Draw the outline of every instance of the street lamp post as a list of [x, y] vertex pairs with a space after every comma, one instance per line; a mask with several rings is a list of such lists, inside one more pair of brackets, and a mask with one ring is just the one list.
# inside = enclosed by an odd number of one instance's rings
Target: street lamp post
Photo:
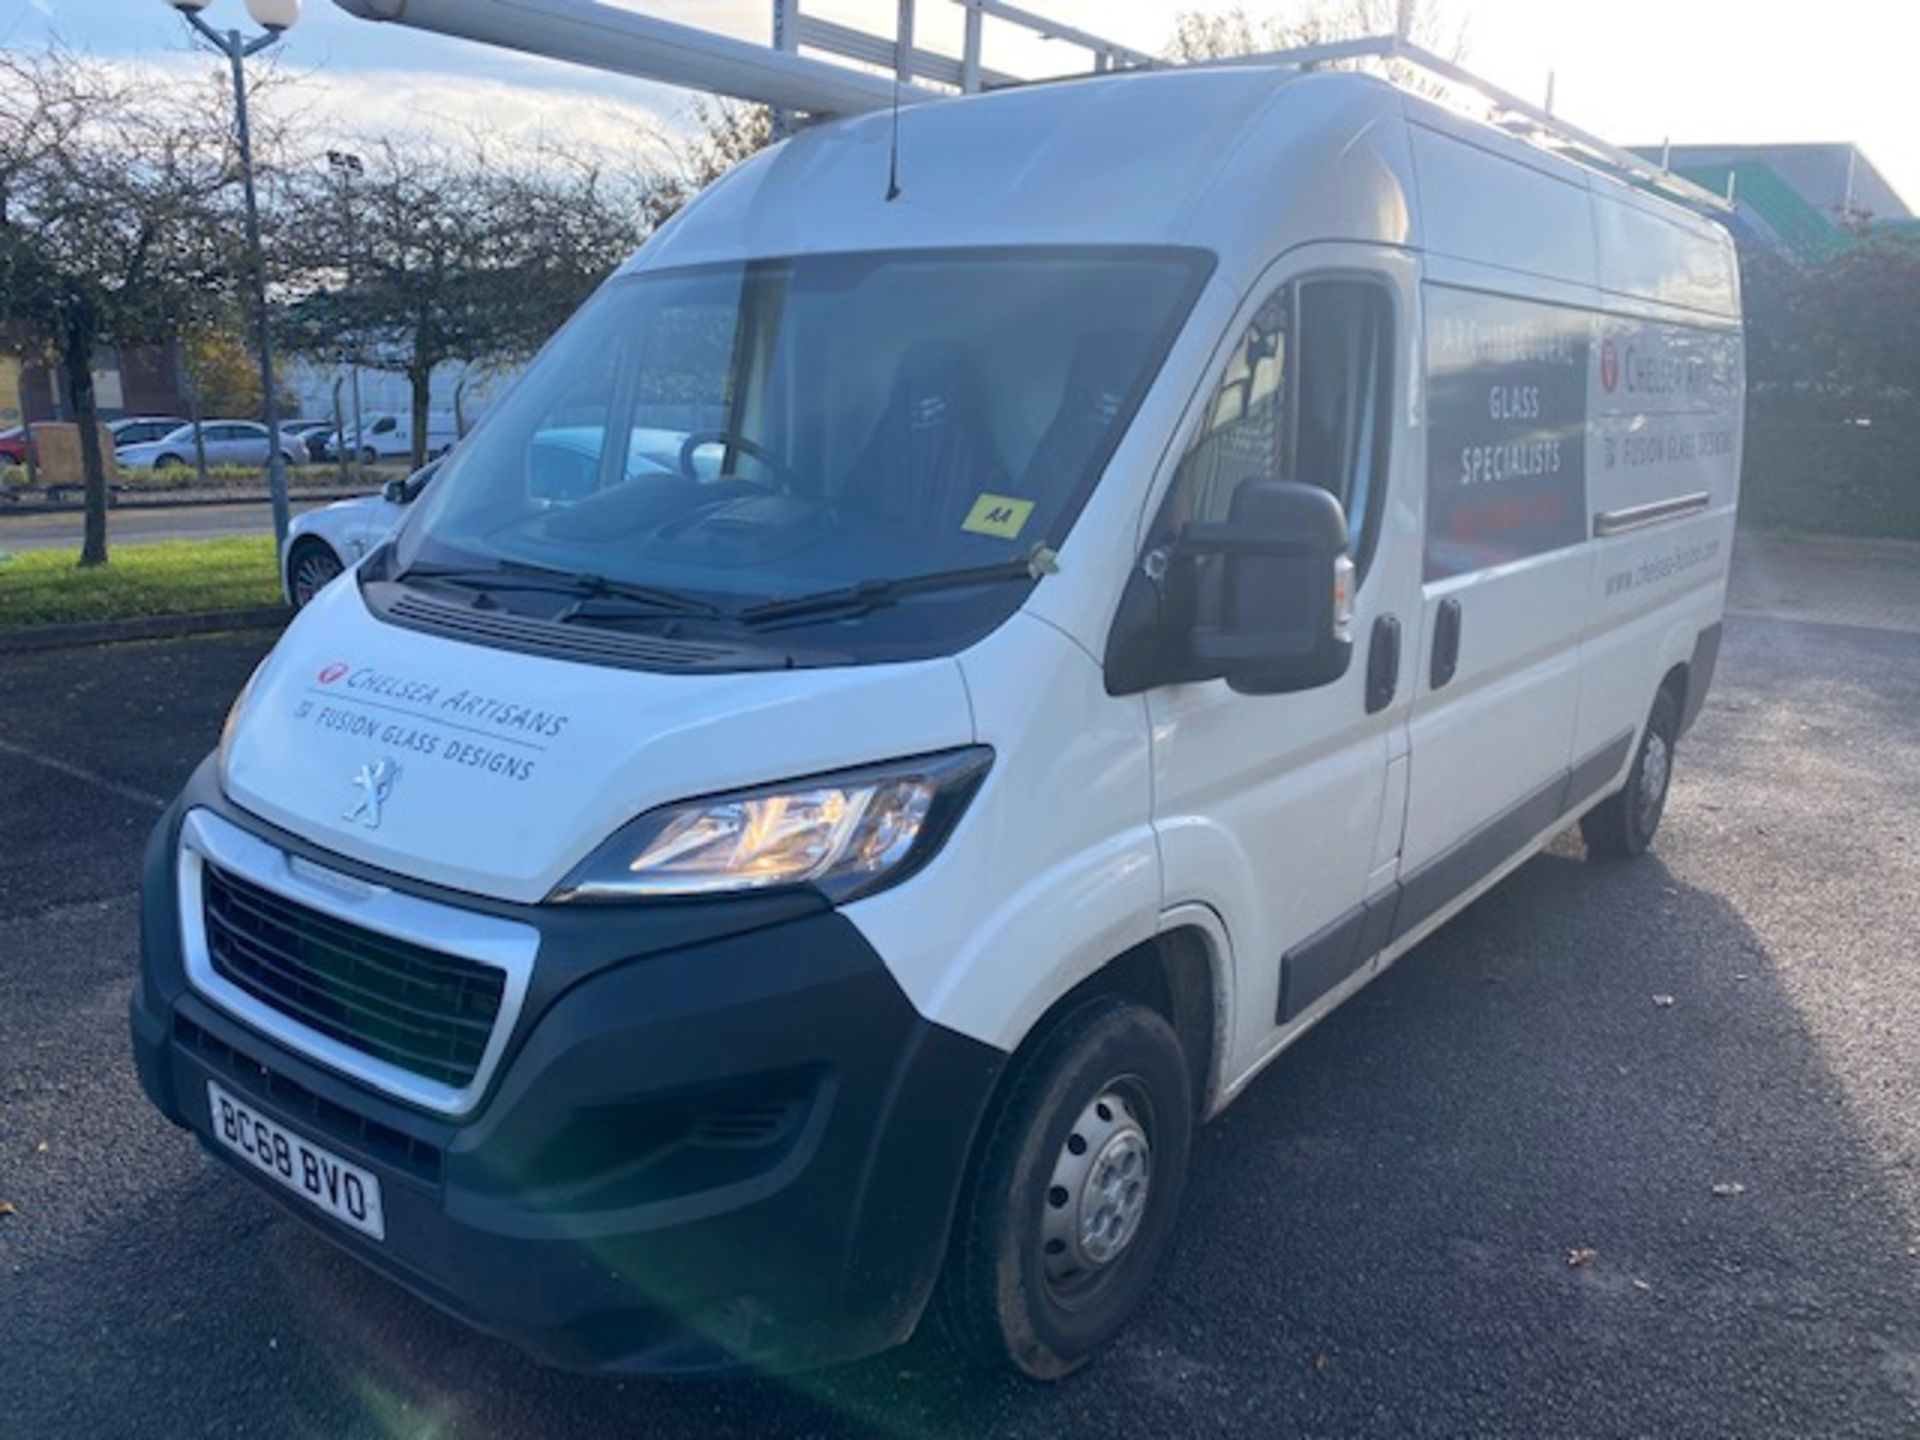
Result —
[[[347, 249], [347, 281], [349, 294], [356, 288], [356, 267], [358, 244], [352, 182], [364, 174], [364, 163], [359, 155], [344, 151], [328, 150], [328, 165], [341, 177], [341, 203]], [[351, 389], [354, 425], [354, 442], [357, 447], [364, 443], [360, 382], [361, 350], [359, 329], [356, 324], [351, 335]], [[344, 453], [346, 441], [344, 435], [339, 440]], [[353, 461], [358, 465], [360, 457], [356, 454]]]
[[279, 404], [273, 369], [267, 290], [251, 144], [244, 60], [275, 44], [299, 16], [300, 0], [246, 0], [248, 11], [265, 33], [249, 38], [237, 30], [218, 31], [201, 16], [212, 0], [167, 0], [191, 24], [195, 31], [229, 60], [235, 96], [237, 143], [244, 191], [249, 259], [258, 328], [258, 354], [263, 392], [264, 419], [268, 433], [268, 478], [276, 546], [284, 549], [290, 521], [285, 468], [281, 447]]

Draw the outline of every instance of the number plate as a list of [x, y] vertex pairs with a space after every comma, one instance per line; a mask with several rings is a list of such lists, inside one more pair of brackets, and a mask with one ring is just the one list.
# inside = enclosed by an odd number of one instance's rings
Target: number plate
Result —
[[214, 1138], [259, 1170], [344, 1223], [378, 1240], [384, 1240], [384, 1221], [379, 1180], [375, 1175], [343, 1160], [262, 1115], [209, 1080], [207, 1088]]

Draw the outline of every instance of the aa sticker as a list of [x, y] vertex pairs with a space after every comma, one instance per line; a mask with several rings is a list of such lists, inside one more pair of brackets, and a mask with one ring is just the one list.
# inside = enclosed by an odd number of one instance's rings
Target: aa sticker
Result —
[[962, 528], [970, 532], [1010, 539], [1018, 537], [1034, 509], [1034, 501], [982, 492], [963, 522]]

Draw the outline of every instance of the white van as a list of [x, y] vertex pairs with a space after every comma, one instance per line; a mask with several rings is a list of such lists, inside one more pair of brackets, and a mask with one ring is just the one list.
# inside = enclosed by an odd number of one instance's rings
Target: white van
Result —
[[150, 851], [134, 1046], [153, 1102], [353, 1254], [436, 1304], [561, 1366], [644, 1371], [809, 1366], [879, 1351], [937, 1311], [957, 1345], [1047, 1378], [1074, 1369], [1126, 1322], [1170, 1244], [1195, 1131], [1321, 1018], [1571, 823], [1605, 856], [1643, 851], [1660, 820], [1676, 748], [1712, 679], [1736, 502], [1744, 380], [1735, 252], [1721, 229], [1687, 209], [1363, 76], [1247, 66], [1121, 75], [912, 106], [899, 115], [897, 197], [885, 113], [819, 126], [742, 166], [663, 230], [586, 306], [449, 460], [396, 534], [302, 611], [235, 703], [219, 746], [163, 820]]
[[[412, 415], [406, 412], [380, 412], [363, 417], [362, 426], [348, 437], [349, 451], [363, 463], [370, 465], [393, 459], [407, 459], [413, 454], [414, 426]], [[428, 459], [437, 458], [451, 448], [461, 436], [453, 415], [434, 412], [429, 415], [426, 454]]]

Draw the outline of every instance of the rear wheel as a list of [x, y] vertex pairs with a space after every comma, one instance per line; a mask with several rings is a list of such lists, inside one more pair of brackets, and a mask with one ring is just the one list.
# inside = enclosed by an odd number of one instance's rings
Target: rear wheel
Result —
[[1042, 1379], [1057, 1379], [1075, 1370], [1121, 1330], [1142, 1302], [1172, 1238], [1185, 1181], [1195, 1117], [1189, 1070], [1176, 1035], [1161, 1016], [1141, 1006], [1110, 997], [1091, 1001], [1059, 1021], [1018, 1064], [987, 1128], [962, 1200], [938, 1302], [940, 1323], [958, 1347], [971, 1356]]
[[288, 560], [289, 590], [295, 609], [304, 608], [324, 586], [343, 573], [344, 566], [337, 554], [322, 540], [304, 539], [295, 543]]
[[1671, 689], [1663, 687], [1657, 695], [1625, 786], [1582, 817], [1581, 832], [1591, 853], [1614, 858], [1633, 858], [1646, 851], [1660, 823], [1668, 795], [1680, 719], [1679, 702]]

